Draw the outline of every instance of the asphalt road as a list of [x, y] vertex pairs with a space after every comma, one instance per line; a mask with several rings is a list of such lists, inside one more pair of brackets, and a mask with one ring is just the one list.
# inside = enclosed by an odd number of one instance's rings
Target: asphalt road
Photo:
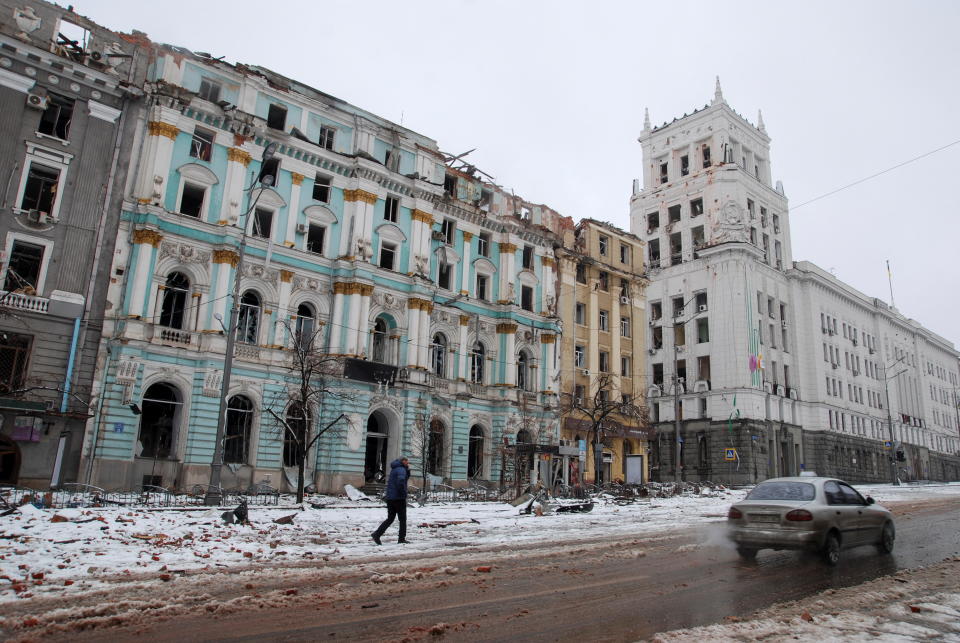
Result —
[[[273, 578], [268, 572], [245, 584], [229, 576], [201, 581], [205, 593], [181, 600], [181, 606], [142, 618], [120, 617], [91, 624], [96, 630], [60, 632], [60, 639], [80, 640], [223, 641], [409, 640], [430, 639], [441, 633], [449, 640], [515, 641], [518, 637], [539, 641], [569, 640], [628, 641], [646, 638], [657, 632], [718, 622], [730, 616], [742, 617], [777, 602], [801, 598], [829, 588], [850, 586], [897, 571], [935, 563], [960, 552], [960, 503], [942, 500], [889, 506], [897, 517], [897, 541], [893, 556], [879, 556], [872, 546], [845, 551], [839, 567], [829, 569], [817, 557], [793, 552], [761, 552], [755, 563], [742, 563], [722, 535], [723, 521], [701, 529], [647, 539], [582, 541], [519, 549], [432, 552], [416, 559], [390, 560], [390, 554], [372, 565], [347, 565], [313, 576], [316, 571], [305, 570], [296, 578]], [[475, 570], [483, 566], [493, 566], [489, 572]], [[44, 638], [58, 638], [51, 630]]]

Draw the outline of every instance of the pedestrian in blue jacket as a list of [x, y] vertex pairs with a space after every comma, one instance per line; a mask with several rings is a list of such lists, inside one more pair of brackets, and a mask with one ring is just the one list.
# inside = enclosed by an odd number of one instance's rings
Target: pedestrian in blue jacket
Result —
[[405, 456], [391, 462], [391, 471], [389, 475], [385, 496], [388, 512], [388, 516], [377, 529], [370, 535], [377, 545], [381, 545], [381, 537], [394, 521], [395, 517], [399, 519], [399, 534], [398, 543], [407, 543], [406, 537], [406, 511], [407, 483], [409, 476], [409, 462]]

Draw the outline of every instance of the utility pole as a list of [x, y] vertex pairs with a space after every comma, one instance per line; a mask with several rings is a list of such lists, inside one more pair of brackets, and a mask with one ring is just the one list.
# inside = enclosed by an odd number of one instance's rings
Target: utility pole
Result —
[[[254, 210], [263, 189], [252, 201], [243, 216], [237, 264], [235, 268], [231, 307], [227, 324], [224, 328], [226, 335], [226, 344], [214, 449], [208, 488], [204, 500], [204, 505], [217, 506], [222, 502], [221, 475], [224, 458], [224, 445], [227, 409], [236, 337], [240, 308], [239, 302], [240, 294], [241, 271], [245, 254], [247, 237], [246, 231], [249, 214]], [[269, 187], [275, 184], [279, 168], [279, 162], [269, 163], [274, 157], [277, 143], [269, 143], [262, 152], [260, 173], [247, 190], [248, 196], [257, 185]]]
[[896, 486], [900, 486], [899, 478], [897, 474], [896, 453], [896, 442], [893, 431], [892, 418], [889, 389], [888, 383], [890, 379], [894, 379], [906, 372], [906, 368], [890, 378], [887, 377], [888, 370], [903, 360], [902, 356], [892, 363], [888, 365], [884, 364], [884, 381], [887, 415], [888, 429], [890, 440], [890, 453], [889, 457], [890, 467], [891, 483]]

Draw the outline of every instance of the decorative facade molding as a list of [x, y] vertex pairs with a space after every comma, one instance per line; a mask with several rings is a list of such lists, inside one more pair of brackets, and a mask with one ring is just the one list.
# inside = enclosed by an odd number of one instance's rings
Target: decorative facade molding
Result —
[[543, 344], [553, 344], [556, 340], [556, 336], [552, 334], [547, 334], [545, 333], [540, 335], [540, 342]]
[[348, 190], [343, 190], [344, 197], [344, 201], [347, 202], [361, 201], [371, 205], [376, 203], [378, 199], [377, 195], [361, 189]]
[[150, 136], [164, 136], [172, 140], [175, 140], [181, 131], [174, 125], [160, 121], [150, 121], [148, 124], [148, 132]]
[[293, 185], [297, 186], [301, 185], [306, 176], [295, 172], [291, 172], [291, 177]]
[[280, 281], [283, 283], [291, 283], [295, 274], [291, 271], [282, 269], [280, 271]]
[[239, 148], [232, 147], [227, 149], [227, 160], [240, 163], [245, 167], [248, 166], [252, 159], [252, 156], [247, 152]]
[[373, 294], [374, 288], [372, 285], [352, 282], [335, 282], [333, 285], [333, 290], [334, 294], [352, 295], [357, 294], [364, 296], [369, 296]]
[[418, 310], [424, 310], [429, 314], [433, 312], [433, 303], [427, 300], [410, 297], [407, 302], [407, 308], [411, 310], [415, 309]]
[[501, 254], [512, 254], [516, 252], [517, 248], [515, 244], [507, 242], [499, 242], [499, 249]]
[[208, 250], [181, 243], [181, 244], [171, 241], [163, 241], [160, 246], [160, 258], [171, 257], [175, 258], [180, 263], [209, 263], [212, 253]]
[[432, 214], [426, 212], [415, 208], [412, 212], [412, 217], [413, 221], [419, 221], [427, 224], [428, 225], [433, 225], [434, 221]]
[[212, 255], [213, 264], [229, 264], [233, 267], [236, 268], [239, 262], [239, 255], [231, 250], [222, 249], [218, 250], [213, 250]]
[[463, 231], [462, 233], [464, 241], [468, 244], [472, 239], [474, 235], [472, 232], [467, 231]]
[[150, 229], [136, 229], [133, 233], [133, 244], [147, 244], [151, 245], [155, 248], [159, 246], [164, 236], [157, 231]]
[[510, 322], [505, 322], [496, 324], [496, 332], [499, 334], [510, 334], [516, 332], [517, 328], [517, 324]]
[[461, 326], [465, 326], [469, 325], [470, 320], [470, 316], [466, 315], [460, 315], [459, 317], [459, 321]]

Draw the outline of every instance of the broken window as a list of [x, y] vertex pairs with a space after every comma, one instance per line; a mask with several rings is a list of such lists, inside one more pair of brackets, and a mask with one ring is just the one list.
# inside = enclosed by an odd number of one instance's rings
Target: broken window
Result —
[[287, 114], [287, 108], [278, 104], [270, 104], [268, 108], [267, 125], [269, 128], [278, 130], [285, 131], [285, 127]]
[[684, 302], [683, 297], [676, 297], [672, 299], [672, 314], [673, 318], [678, 318], [682, 316], [684, 308]]
[[770, 250], [769, 235], [764, 233], [762, 236], [762, 244], [764, 256], [764, 260], [768, 263], [770, 262]]
[[609, 241], [609, 237], [603, 235], [599, 235], [598, 241], [599, 245], [599, 252], [601, 256], [606, 256], [608, 252]]
[[533, 288], [529, 286], [521, 286], [521, 307], [525, 310], [529, 311], [533, 311]]
[[583, 368], [585, 364], [585, 354], [584, 347], [580, 345], [575, 345], [574, 349], [575, 367], [578, 368]]
[[630, 250], [630, 246], [624, 244], [620, 244], [620, 262], [628, 265], [631, 263]]
[[751, 228], [750, 231], [750, 241], [753, 245], [757, 245], [757, 229], [755, 228]]
[[670, 235], [671, 264], [676, 264], [682, 262], [682, 240], [680, 231]]
[[444, 192], [451, 197], [456, 198], [457, 196], [457, 177], [453, 175], [446, 174], [444, 178]]
[[488, 290], [488, 277], [479, 273], [476, 277], [476, 290], [475, 294], [477, 298], [484, 301], [488, 300], [489, 295]]
[[686, 364], [685, 360], [677, 360], [677, 367], [676, 376], [678, 381], [681, 386], [686, 382]]
[[663, 344], [663, 327], [659, 326], [654, 326], [652, 332], [652, 344], [654, 349], [658, 349], [662, 348]]
[[660, 243], [658, 239], [654, 239], [649, 242], [648, 249], [648, 255], [649, 253], [648, 261], [651, 268], [660, 268]]
[[760, 208], [760, 215], [761, 227], [765, 228], [767, 225], [767, 211], [766, 207], [762, 206]]
[[485, 353], [484, 344], [477, 342], [471, 352], [470, 358], [471, 374], [471, 381], [482, 385], [483, 381]]
[[708, 168], [711, 164], [711, 148], [707, 145], [703, 145], [701, 149], [703, 164], [703, 168]]
[[451, 219], [444, 219], [441, 226], [441, 233], [444, 238], [444, 244], [453, 245], [455, 232], [455, 221]]
[[185, 275], [179, 272], [172, 272], [167, 278], [162, 293], [161, 313], [159, 320], [159, 325], [183, 330], [190, 286], [190, 281]]
[[393, 171], [397, 171], [400, 163], [400, 153], [395, 149], [385, 150], [384, 166]]
[[438, 269], [438, 286], [445, 289], [450, 289], [452, 270], [452, 266], [448, 263], [444, 261], [441, 261]]
[[246, 291], [241, 298], [237, 329], [236, 341], [245, 344], [257, 345], [259, 336], [259, 326], [261, 307], [260, 297], [254, 291]]
[[59, 171], [55, 169], [35, 163], [31, 163], [28, 173], [20, 208], [27, 211], [34, 210], [48, 214], [54, 211], [53, 210], [58, 190]]
[[259, 238], [267, 239], [271, 238], [273, 215], [273, 211], [263, 208], [256, 208], [253, 222], [252, 235]]
[[489, 257], [490, 235], [487, 233], [481, 233], [478, 238], [478, 255], [485, 257]]
[[[631, 377], [631, 362], [629, 356], [621, 356], [621, 377]], [[625, 399], [623, 403], [629, 403], [629, 400]], [[625, 393], [624, 398], [628, 397]]]
[[533, 269], [533, 257], [534, 255], [532, 246], [524, 245], [522, 253], [522, 265], [524, 269]]
[[686, 154], [680, 157], [680, 170], [681, 176], [687, 176], [689, 173], [689, 158]]
[[664, 372], [663, 371], [663, 363], [655, 363], [652, 365], [653, 379], [653, 383], [662, 389], [663, 383]]
[[599, 330], [603, 332], [609, 332], [608, 323], [608, 319], [609, 315], [608, 311], [604, 310], [599, 310]]
[[678, 324], [673, 326], [674, 332], [674, 346], [685, 346], [685, 324]]
[[334, 148], [336, 129], [327, 125], [321, 125], [319, 134], [318, 145], [323, 148], [329, 150], [333, 150]]
[[431, 367], [434, 374], [441, 377], [445, 377], [446, 369], [447, 339], [442, 333], [436, 333], [433, 338], [430, 349], [431, 353]]
[[295, 402], [290, 407], [286, 415], [286, 424], [283, 437], [283, 467], [293, 467], [298, 465], [304, 454], [307, 437], [307, 430], [309, 423], [309, 414], [300, 402]]
[[0, 335], [0, 393], [7, 393], [20, 390], [23, 386], [32, 345], [32, 336], [3, 331]]
[[439, 419], [433, 419], [430, 423], [427, 457], [427, 470], [430, 475], [439, 476], [443, 476], [444, 444], [444, 425]]
[[312, 196], [314, 200], [324, 203], [329, 203], [330, 199], [331, 179], [328, 177], [317, 174], [314, 181]]
[[384, 216], [384, 220], [396, 223], [399, 206], [399, 198], [392, 196], [387, 196], [385, 201]]
[[381, 267], [390, 270], [394, 270], [397, 246], [393, 244], [385, 242], [381, 242], [381, 247], [379, 265]]
[[206, 78], [202, 78], [200, 84], [198, 92], [198, 97], [212, 103], [218, 103], [220, 100], [221, 85], [214, 80]]
[[660, 183], [664, 184], [668, 182], [668, 165], [665, 161], [660, 164]]
[[578, 263], [576, 267], [576, 282], [586, 284], [587, 280], [586, 273], [586, 265], [582, 263]]
[[647, 222], [648, 234], [651, 233], [659, 228], [659, 212], [654, 212], [647, 215]]
[[652, 302], [650, 305], [651, 320], [660, 320], [662, 317], [662, 303], [658, 301], [656, 302]]
[[609, 274], [605, 271], [600, 271], [598, 274], [599, 289], [603, 291], [608, 291], [609, 283]]
[[708, 309], [708, 297], [706, 291], [701, 291], [695, 294], [695, 303], [697, 307], [697, 312], [706, 312]]
[[706, 318], [700, 318], [696, 320], [697, 328], [697, 343], [705, 343], [709, 342], [709, 320]]
[[629, 280], [621, 278], [620, 281], [620, 297], [629, 297], [630, 295]]
[[306, 251], [317, 254], [323, 254], [326, 230], [325, 226], [313, 223], [310, 223], [308, 227], [306, 245]]
[[580, 302], [576, 302], [575, 307], [575, 323], [579, 325], [585, 325], [586, 321], [586, 311], [585, 304]]
[[609, 372], [609, 366], [610, 368], [609, 359], [609, 353], [605, 351], [599, 351], [599, 371], [605, 373]]
[[710, 357], [709, 356], [699, 356], [697, 359], [698, 379], [707, 381], [711, 380]]
[[681, 221], [681, 205], [675, 205], [668, 208], [668, 222], [672, 224]]
[[774, 252], [776, 264], [777, 269], [783, 269], [782, 252], [782, 247], [780, 241], [775, 241], [774, 246], [775, 252]]
[[294, 318], [294, 337], [297, 347], [303, 350], [309, 350], [313, 343], [316, 325], [316, 314], [313, 308], [309, 304], [301, 303], [297, 308]]
[[224, 453], [223, 463], [246, 464], [248, 460], [250, 438], [254, 409], [253, 401], [242, 395], [237, 395], [230, 398], [226, 415], [226, 424], [223, 449]]
[[168, 458], [174, 455], [173, 445], [182, 404], [175, 388], [165, 383], [157, 383], [150, 386], [146, 391], [140, 405], [141, 412], [138, 439], [140, 450], [137, 455], [144, 458]]
[[56, 94], [49, 93], [47, 106], [41, 116], [37, 131], [42, 134], [52, 136], [65, 141], [68, 136], [75, 102], [73, 99]]
[[621, 336], [629, 338], [631, 335], [631, 328], [630, 317], [622, 317], [620, 321], [620, 332]]
[[751, 221], [755, 219], [755, 205], [753, 199], [747, 199], [747, 208], [749, 216]]
[[779, 217], [777, 214], [773, 214], [772, 217], [772, 222], [774, 230], [774, 233], [779, 233], [780, 231], [780, 226]]
[[179, 211], [183, 215], [200, 218], [202, 212], [206, 191], [205, 187], [195, 184], [184, 182]]
[[16, 292], [36, 295], [39, 288], [39, 279], [43, 264], [45, 250], [44, 246], [25, 242], [16, 238], [12, 245], [3, 289], [7, 292]]
[[698, 226], [691, 229], [691, 236], [694, 249], [699, 249], [704, 247], [705, 243], [705, 239], [704, 226]]
[[690, 216], [695, 217], [699, 216], [703, 214], [703, 199], [701, 198], [690, 201]]
[[516, 377], [517, 387], [523, 390], [532, 390], [533, 383], [530, 371], [530, 363], [531, 359], [526, 350], [521, 350], [518, 356], [516, 364]]
[[214, 140], [214, 132], [197, 127], [194, 131], [191, 142], [189, 155], [200, 160], [210, 162], [212, 155], [212, 151]]

